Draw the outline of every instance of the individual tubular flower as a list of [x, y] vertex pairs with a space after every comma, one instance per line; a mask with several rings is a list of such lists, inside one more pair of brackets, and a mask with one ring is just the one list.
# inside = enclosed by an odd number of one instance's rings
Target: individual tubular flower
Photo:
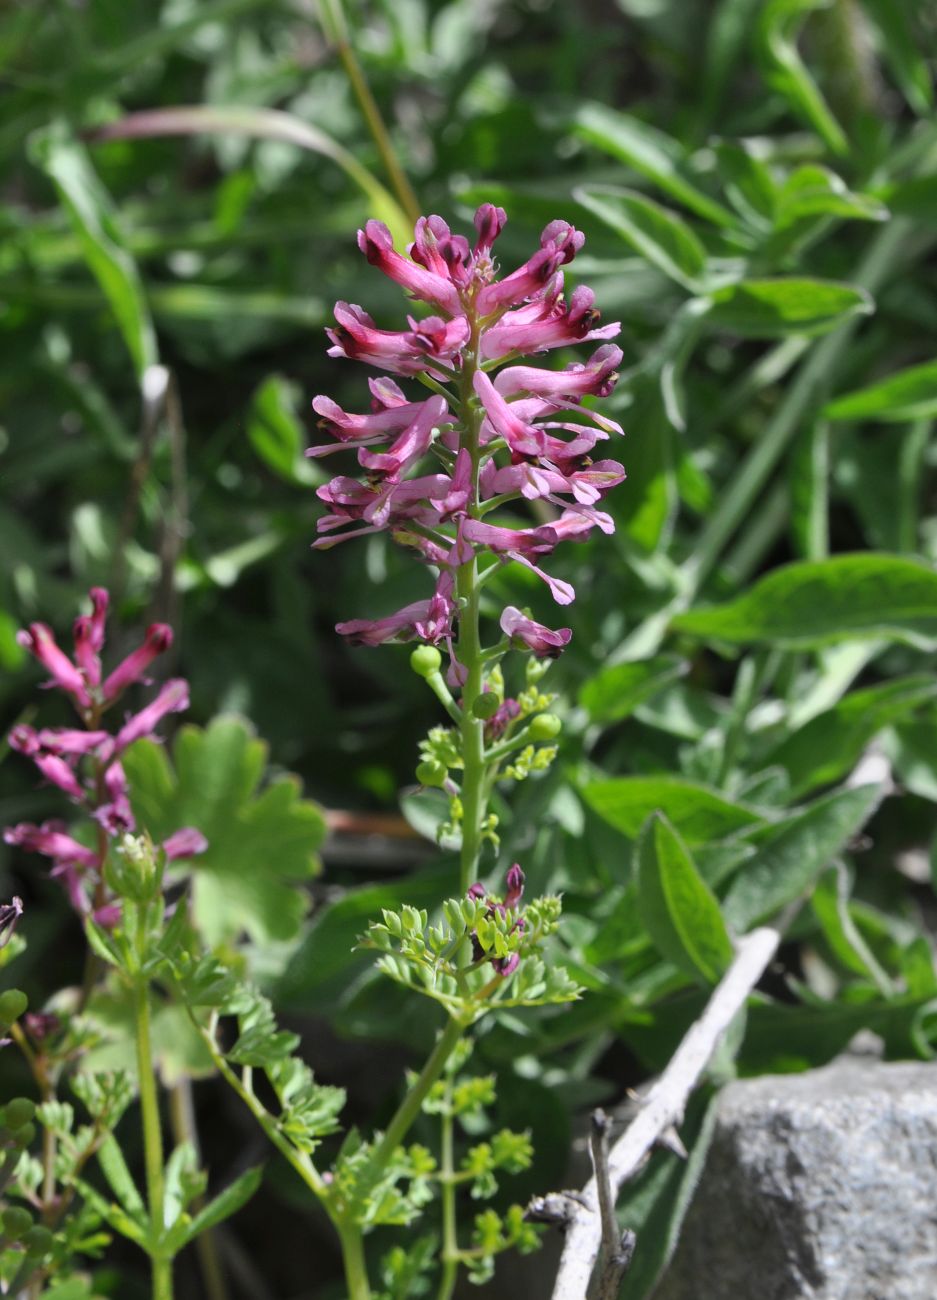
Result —
[[[544, 581], [559, 604], [572, 602], [574, 589], [539, 566], [563, 541], [583, 540], [595, 529], [613, 531], [611, 516], [596, 508], [605, 493], [625, 478], [624, 468], [614, 459], [592, 460], [594, 444], [622, 430], [588, 404], [612, 393], [623, 353], [609, 341], [620, 325], [601, 325], [591, 289], [579, 285], [565, 298], [564, 270], [583, 246], [583, 235], [561, 219], [547, 225], [531, 258], [502, 278], [491, 250], [507, 219], [502, 209], [484, 203], [475, 214], [475, 247], [435, 215], [419, 219], [407, 256], [395, 250], [387, 228], [370, 220], [357, 238], [368, 260], [428, 308], [427, 316], [409, 316], [406, 331], [381, 330], [363, 308], [339, 301], [329, 354], [367, 362], [390, 374], [421, 379], [432, 391], [431, 396], [408, 395], [388, 376], [371, 381], [371, 411], [358, 416], [321, 394], [312, 401], [327, 442], [308, 451], [316, 457], [344, 451], [355, 454], [364, 482], [341, 474], [317, 491], [330, 510], [319, 521], [317, 547], [325, 548], [358, 534], [385, 531], [448, 579], [449, 590], [382, 618], [348, 620], [337, 629], [358, 644], [377, 645], [392, 640], [447, 644], [454, 659], [448, 678], [459, 683], [465, 672], [457, 663], [467, 600], [458, 575], [480, 561], [523, 564]], [[539, 656], [558, 654], [570, 639], [569, 628], [554, 632], [509, 606], [510, 642]], [[592, 339], [602, 341], [589, 358], [554, 371], [519, 362], [524, 357]], [[557, 511], [548, 524], [523, 521], [528, 502], [537, 500]]]
[[[101, 726], [102, 718], [130, 686], [143, 680], [149, 665], [172, 644], [172, 632], [165, 624], [152, 624], [142, 643], [107, 676], [103, 675], [100, 654], [104, 644], [108, 594], [103, 588], [93, 588], [90, 594], [92, 613], [80, 615], [73, 625], [74, 661], [57, 645], [51, 631], [43, 624], [34, 624], [19, 636], [51, 676], [52, 682], [70, 696], [83, 726], [36, 729], [21, 723], [9, 733], [9, 747], [32, 761], [45, 781], [58, 787], [86, 814], [93, 830], [94, 848], [73, 837], [64, 824], [53, 820], [39, 825], [24, 823], [5, 829], [4, 841], [52, 859], [52, 875], [61, 881], [74, 908], [83, 916], [92, 914], [102, 923], [110, 923], [118, 915], [104, 878], [104, 867], [111, 841], [135, 829], [126, 776], [119, 757], [135, 740], [152, 735], [162, 717], [188, 707], [188, 687], [182, 679], [168, 681], [149, 705], [123, 720], [114, 733]], [[167, 861], [203, 852], [207, 844], [199, 831], [187, 827], [170, 836], [163, 846]]]

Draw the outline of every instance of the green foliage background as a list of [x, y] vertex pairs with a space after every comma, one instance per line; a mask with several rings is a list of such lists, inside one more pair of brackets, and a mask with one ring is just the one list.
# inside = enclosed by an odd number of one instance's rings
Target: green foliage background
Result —
[[[589, 994], [571, 1010], [502, 1017], [478, 1045], [483, 1065], [500, 1070], [498, 1125], [530, 1126], [538, 1155], [510, 1195], [562, 1182], [571, 1124], [664, 1062], [728, 957], [730, 937], [802, 900], [777, 974], [750, 1007], [731, 1070], [799, 1070], [826, 1060], [864, 1026], [881, 1035], [891, 1056], [935, 1054], [932, 850], [937, 815], [934, 458], [937, 199], [937, 123], [933, 112], [934, 9], [915, 0], [448, 0], [349, 5], [352, 40], [422, 207], [464, 226], [484, 199], [505, 205], [511, 221], [498, 247], [506, 270], [527, 258], [545, 222], [560, 215], [587, 232], [586, 251], [570, 271], [594, 288], [605, 319], [622, 319], [623, 378], [609, 407], [625, 425], [628, 482], [610, 498], [619, 531], [557, 556], [556, 573], [577, 585], [572, 645], [549, 678], [568, 719], [559, 763], [501, 809], [505, 864], [522, 860], [533, 891], [566, 892], [565, 962]], [[281, 1006], [314, 1029], [307, 1049], [321, 1078], [350, 1087], [353, 1120], [380, 1124], [403, 1066], [435, 1030], [350, 947], [381, 906], [431, 907], [452, 891], [452, 866], [416, 834], [371, 844], [336, 836], [311, 887], [324, 825], [316, 808], [396, 815], [431, 830], [435, 812], [409, 795], [417, 741], [437, 712], [400, 650], [349, 650], [331, 630], [336, 620], [386, 612], [422, 595], [421, 575], [379, 536], [322, 554], [310, 552], [324, 471], [301, 455], [315, 433], [309, 402], [320, 391], [361, 410], [364, 372], [325, 357], [324, 329], [335, 297], [361, 303], [389, 328], [403, 316], [400, 295], [357, 254], [353, 232], [369, 215], [404, 224], [340, 63], [306, 0], [94, 0], [56, 3], [7, 5], [0, 21], [0, 720], [55, 719], [14, 632], [34, 617], [67, 629], [89, 584], [111, 585], [128, 641], [146, 620], [166, 618], [179, 629], [175, 666], [193, 685], [192, 723], [240, 713], [270, 751], [232, 722], [181, 732], [172, 751], [143, 746], [132, 757], [140, 806], [154, 822], [177, 806], [205, 822], [214, 851], [195, 872], [210, 940], [238, 948]], [[244, 1237], [271, 1296], [337, 1296], [332, 1248], [288, 1178], [269, 1173], [274, 1208], [246, 1211]], [[4, 892], [25, 895], [34, 1004], [81, 969], [76, 925], [39, 866], [3, 849]], [[661, 1155], [632, 1194], [630, 1222], [646, 1229], [625, 1294], [644, 1295], [667, 1251], [692, 1175]], [[59, 800], [8, 754], [0, 767], [0, 821], [60, 816]], [[255, 1137], [217, 1098], [204, 1135], [222, 1176]], [[107, 138], [126, 113], [200, 105], [175, 138]], [[520, 570], [491, 583], [491, 605], [528, 604], [548, 622], [554, 612]], [[890, 762], [895, 789], [846, 782], [870, 745]], [[157, 408], [141, 377], [156, 363], [169, 370], [169, 398]]]

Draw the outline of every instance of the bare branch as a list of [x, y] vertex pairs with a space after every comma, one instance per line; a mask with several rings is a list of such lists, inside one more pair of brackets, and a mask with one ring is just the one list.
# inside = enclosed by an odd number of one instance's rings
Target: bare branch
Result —
[[[640, 1168], [646, 1157], [665, 1132], [682, 1119], [688, 1099], [724, 1033], [752, 991], [777, 950], [781, 937], [781, 930], [763, 926], [741, 940], [734, 960], [714, 992], [701, 1018], [690, 1028], [669, 1064], [652, 1089], [634, 1119], [608, 1154], [606, 1186], [613, 1205], [620, 1187]], [[581, 1206], [570, 1202], [569, 1227], [551, 1300], [584, 1300], [603, 1239], [603, 1220], [598, 1180], [594, 1176], [582, 1191]], [[615, 1228], [617, 1257], [628, 1256], [613, 1282], [607, 1266], [602, 1271], [598, 1300], [613, 1300], [630, 1259], [630, 1252]]]

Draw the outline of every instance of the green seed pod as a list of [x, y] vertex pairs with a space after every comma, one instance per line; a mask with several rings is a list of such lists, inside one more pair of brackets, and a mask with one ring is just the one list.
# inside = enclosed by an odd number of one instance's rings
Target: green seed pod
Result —
[[54, 1240], [52, 1232], [45, 1226], [37, 1224], [29, 1228], [22, 1238], [22, 1242], [28, 1254], [34, 1256], [41, 1256], [46, 1254], [51, 1248]]
[[477, 719], [488, 720], [494, 716], [500, 706], [501, 702], [497, 695], [489, 691], [476, 697], [472, 705], [472, 713]]
[[23, 1207], [11, 1206], [4, 1211], [2, 1217], [2, 1226], [4, 1235], [10, 1240], [19, 1240], [29, 1231], [33, 1224], [33, 1218], [30, 1212]]
[[441, 653], [434, 646], [424, 645], [413, 650], [410, 659], [410, 664], [413, 671], [419, 676], [425, 679], [439, 671], [442, 661]]
[[529, 724], [529, 737], [535, 741], [547, 741], [556, 738], [562, 729], [562, 721], [558, 716], [552, 713], [543, 713], [534, 717]]
[[444, 764], [432, 759], [428, 759], [421, 762], [416, 769], [416, 778], [421, 785], [432, 787], [441, 787], [447, 778], [447, 769]]
[[15, 1130], [32, 1121], [35, 1116], [36, 1107], [33, 1101], [24, 1097], [17, 1097], [8, 1102], [4, 1108], [4, 1118], [6, 1127]]
[[28, 999], [25, 993], [18, 989], [10, 989], [0, 994], [0, 1024], [8, 1026], [14, 1023], [26, 1010], [28, 1006]]

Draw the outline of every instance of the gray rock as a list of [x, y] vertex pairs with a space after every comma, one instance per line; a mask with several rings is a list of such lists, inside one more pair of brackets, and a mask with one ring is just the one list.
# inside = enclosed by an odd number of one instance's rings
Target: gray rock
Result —
[[804, 1075], [772, 1076], [733, 1082], [722, 1091], [713, 1143], [672, 1263], [654, 1293], [654, 1300], [937, 1300], [937, 1064], [881, 1062], [846, 1058]]

